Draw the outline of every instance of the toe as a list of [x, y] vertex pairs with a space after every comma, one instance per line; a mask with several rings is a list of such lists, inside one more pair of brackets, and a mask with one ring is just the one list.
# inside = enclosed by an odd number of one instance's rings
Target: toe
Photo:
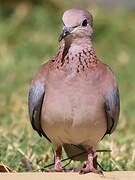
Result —
[[103, 175], [103, 172], [98, 170], [94, 168], [92, 169], [84, 168], [80, 170], [79, 174], [84, 174], [92, 172], [98, 174]]

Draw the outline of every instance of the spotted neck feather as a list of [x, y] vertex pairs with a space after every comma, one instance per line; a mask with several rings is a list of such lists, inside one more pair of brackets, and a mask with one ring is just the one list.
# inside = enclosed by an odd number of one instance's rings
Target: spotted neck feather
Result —
[[[51, 62], [52, 62], [56, 69], [60, 69], [62, 70], [66, 69], [71, 66], [70, 65], [74, 67], [77, 73], [82, 72], [80, 71], [85, 71], [85, 70], [96, 66], [98, 62], [98, 60], [92, 45], [92, 43], [91, 42], [88, 46], [87, 43], [83, 46], [84, 45], [78, 46], [79, 45], [73, 46], [73, 44], [70, 45], [63, 42], [60, 47], [56, 55], [53, 57]], [[75, 66], [72, 65], [74, 64]]]

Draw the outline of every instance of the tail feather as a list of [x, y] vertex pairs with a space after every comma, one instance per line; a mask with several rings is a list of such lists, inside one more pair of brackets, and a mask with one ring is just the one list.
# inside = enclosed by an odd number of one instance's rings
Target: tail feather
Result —
[[80, 145], [65, 144], [63, 146], [66, 153], [69, 158], [76, 161], [86, 161], [88, 157], [87, 151], [84, 146]]

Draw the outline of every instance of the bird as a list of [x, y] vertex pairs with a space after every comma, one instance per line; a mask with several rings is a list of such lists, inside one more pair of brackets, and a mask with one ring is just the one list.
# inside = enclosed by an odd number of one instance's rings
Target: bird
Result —
[[[65, 11], [62, 17], [62, 23], [63, 25], [62, 32], [59, 37], [60, 46], [57, 53], [45, 63], [39, 67], [32, 80], [29, 92], [28, 105], [30, 121], [34, 130], [36, 130], [39, 135], [44, 137], [51, 142], [56, 153], [56, 158], [54, 167], [47, 172], [67, 172], [62, 166], [61, 163], [62, 147], [70, 158], [76, 160], [87, 160], [87, 167], [72, 169], [73, 172], [78, 172], [82, 174], [91, 172], [101, 174], [102, 172], [95, 168], [93, 162], [96, 149], [98, 145], [105, 135], [110, 134], [115, 130], [118, 122], [120, 110], [120, 99], [118, 85], [116, 78], [109, 66], [100, 61], [95, 52], [92, 41], [93, 33], [93, 18], [91, 13], [86, 10], [78, 8], [73, 8]], [[72, 155], [82, 150], [86, 152], [85, 156], [73, 158]]]

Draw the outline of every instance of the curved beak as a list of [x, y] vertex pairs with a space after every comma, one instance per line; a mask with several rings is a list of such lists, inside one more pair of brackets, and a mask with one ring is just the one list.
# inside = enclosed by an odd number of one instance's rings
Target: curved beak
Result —
[[73, 29], [72, 27], [64, 27], [63, 31], [62, 31], [61, 35], [60, 35], [58, 40], [59, 42], [68, 35], [71, 34], [71, 33]]

